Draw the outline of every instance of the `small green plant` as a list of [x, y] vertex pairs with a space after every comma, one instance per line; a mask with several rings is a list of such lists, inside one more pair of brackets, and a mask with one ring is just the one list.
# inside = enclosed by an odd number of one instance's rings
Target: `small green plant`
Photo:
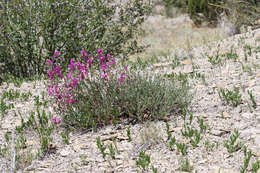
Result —
[[200, 133], [202, 133], [206, 132], [207, 128], [208, 127], [204, 124], [204, 120], [202, 119], [203, 118], [197, 117], [197, 121], [199, 125], [200, 129]]
[[118, 149], [116, 139], [114, 136], [112, 139], [115, 149], [118, 155], [119, 153], [120, 155], [120, 151]]
[[247, 169], [249, 165], [250, 160], [252, 156], [252, 152], [250, 149], [248, 152], [246, 147], [244, 147], [244, 159], [243, 166], [240, 167], [240, 173], [246, 173]]
[[185, 160], [182, 160], [180, 170], [186, 172], [192, 172], [193, 168], [193, 167], [187, 157]]
[[164, 75], [166, 78], [174, 80], [181, 81], [185, 83], [189, 80], [188, 79], [189, 75], [187, 74], [186, 74], [179, 72], [180, 73], [176, 73], [166, 74]]
[[[24, 131], [27, 129], [35, 130], [38, 134], [40, 139], [41, 149], [42, 153], [43, 151], [44, 153], [49, 151], [50, 143], [51, 141], [52, 143], [52, 139], [51, 135], [54, 129], [54, 126], [57, 125], [56, 118], [55, 119], [55, 123], [53, 118], [52, 122], [48, 116], [47, 116], [45, 111], [43, 109], [42, 114], [38, 108], [35, 114], [35, 112], [31, 112], [31, 113], [28, 120], [27, 119], [26, 123], [22, 117], [21, 118], [22, 123], [21, 126], [17, 126], [16, 129], [17, 133], [21, 135], [20, 136], [21, 141], [23, 141], [25, 140], [23, 136]], [[24, 142], [23, 142], [21, 143], [26, 143]], [[36, 117], [35, 115], [36, 113]]]
[[169, 131], [169, 126], [168, 122], [166, 122], [166, 126], [167, 140], [169, 140], [170, 139], [172, 135], [171, 134], [170, 129]]
[[92, 120], [92, 131], [95, 132], [97, 131], [97, 125], [95, 120]]
[[240, 134], [237, 129], [235, 129], [233, 134], [231, 135], [229, 140], [227, 140], [224, 142], [224, 146], [226, 147], [228, 152], [231, 153], [235, 152], [241, 149], [243, 145], [241, 142], [237, 143], [236, 142]]
[[98, 148], [99, 149], [101, 153], [103, 158], [105, 159], [105, 157], [107, 153], [105, 153], [106, 147], [105, 146], [101, 141], [100, 136], [96, 138], [98, 139], [96, 140]]
[[198, 145], [202, 138], [201, 134], [196, 130], [194, 132], [194, 139], [191, 139], [191, 144], [193, 147], [194, 148], [198, 147]]
[[28, 100], [29, 97], [33, 95], [29, 92], [30, 93], [21, 93], [17, 90], [10, 89], [9, 91], [4, 91], [2, 97], [3, 99], [14, 100], [20, 98], [20, 97], [24, 99], [24, 100]]
[[241, 63], [243, 71], [244, 72], [252, 73], [252, 68], [249, 64], [245, 64], [245, 65]]
[[112, 144], [110, 144], [109, 147], [109, 154], [112, 159], [115, 159], [115, 150]]
[[192, 112], [189, 112], [189, 124], [191, 125], [192, 122], [194, 117]]
[[248, 60], [248, 56], [252, 56], [252, 47], [249, 45], [245, 45], [244, 48], [244, 56], [246, 63]]
[[17, 131], [19, 136], [18, 140], [16, 142], [16, 147], [19, 148], [23, 149], [27, 147], [26, 143], [27, 141], [25, 137], [24, 138], [24, 134], [21, 130], [20, 132]]
[[195, 130], [185, 124], [183, 129], [181, 129], [181, 133], [184, 137], [189, 138], [191, 138], [194, 134]]
[[216, 146], [214, 143], [210, 144], [208, 140], [207, 141], [206, 140], [204, 144], [207, 151], [213, 151]]
[[34, 100], [36, 108], [37, 107], [44, 106], [44, 107], [48, 104], [48, 100], [44, 99], [44, 95], [43, 95], [41, 100], [43, 101], [40, 101], [40, 96], [34, 96]]
[[184, 122], [186, 121], [187, 114], [188, 112], [186, 107], [185, 106], [182, 110], [182, 112], [181, 116]]
[[175, 137], [171, 137], [169, 143], [170, 150], [173, 151], [173, 148], [176, 143], [176, 141]]
[[254, 95], [253, 97], [252, 91], [249, 90], [247, 91], [250, 97], [250, 99], [252, 103], [252, 106], [255, 110], [257, 106], [255, 99]]
[[29, 92], [30, 93], [23, 93], [21, 94], [21, 98], [25, 100], [26, 102], [28, 100], [30, 96], [31, 96], [33, 95]]
[[132, 140], [131, 136], [130, 127], [127, 128], [127, 133], [128, 141], [131, 142]]
[[150, 156], [146, 154], [145, 155], [145, 151], [142, 151], [139, 153], [139, 157], [136, 161], [136, 165], [144, 170], [147, 169], [150, 163]]
[[66, 129], [66, 131], [61, 133], [61, 135], [62, 139], [65, 144], [69, 145], [69, 133]]
[[7, 98], [9, 100], [14, 100], [20, 97], [20, 92], [17, 90], [13, 91], [15, 90], [11, 89], [8, 91], [4, 91], [3, 94], [3, 98]]
[[208, 60], [213, 66], [218, 65], [220, 65], [222, 63], [221, 56], [217, 54], [218, 55], [212, 56], [208, 56]]
[[257, 173], [260, 168], [260, 160], [257, 160], [256, 162], [252, 164], [252, 173]]
[[1, 116], [4, 117], [5, 112], [10, 109], [14, 108], [14, 104], [12, 103], [8, 105], [6, 103], [4, 99], [5, 98], [1, 98], [0, 108]]
[[181, 152], [183, 156], [187, 154], [187, 150], [188, 148], [187, 144], [183, 143], [176, 143], [177, 148], [179, 152]]
[[6, 142], [9, 142], [10, 137], [9, 136], [9, 132], [6, 132], [5, 134], [5, 138]]
[[180, 65], [180, 60], [178, 56], [176, 55], [175, 55], [172, 61], [172, 69], [174, 69], [178, 66]]
[[218, 93], [220, 98], [224, 101], [229, 105], [230, 104], [234, 107], [239, 106], [237, 105], [241, 104], [242, 100], [241, 97], [242, 97], [240, 93], [239, 94], [239, 89], [237, 88], [234, 89], [234, 91], [231, 91], [227, 89], [226, 90], [222, 88], [221, 88]]
[[230, 59], [236, 61], [238, 58], [238, 54], [233, 52], [233, 45], [231, 49], [230, 51], [231, 52], [229, 52], [225, 54], [223, 54], [223, 56], [227, 56], [225, 57], [230, 60]]
[[152, 168], [152, 172], [154, 173], [158, 173], [158, 168], [154, 167], [153, 165]]

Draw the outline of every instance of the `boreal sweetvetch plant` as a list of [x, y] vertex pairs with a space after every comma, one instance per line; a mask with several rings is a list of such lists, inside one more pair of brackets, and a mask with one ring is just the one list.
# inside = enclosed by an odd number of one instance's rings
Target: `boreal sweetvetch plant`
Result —
[[53, 59], [48, 59], [47, 62], [49, 69], [47, 73], [49, 78], [48, 87], [48, 91], [55, 101], [57, 106], [56, 110], [59, 111], [63, 118], [63, 122], [69, 125], [80, 127], [92, 127], [94, 123], [96, 127], [108, 124], [115, 124], [123, 118], [126, 118], [133, 122], [144, 121], [150, 119], [156, 119], [171, 115], [189, 104], [191, 96], [187, 82], [182, 83], [171, 80], [166, 80], [161, 77], [156, 75], [152, 75], [142, 71], [132, 71], [127, 66], [123, 66], [121, 62], [109, 54], [105, 54], [105, 50], [98, 49], [94, 57], [89, 56], [84, 50], [81, 50], [81, 56], [77, 60], [71, 59], [67, 71], [62, 71], [59, 64], [54, 63], [55, 59], [59, 59], [59, 52], [55, 52]]
[[133, 0], [122, 3], [105, 0], [44, 0], [40, 1], [36, 0], [14, 0], [6, 1], [2, 0], [0, 4], [0, 74], [5, 74], [21, 78], [44, 74], [46, 70], [44, 67], [46, 61], [57, 49], [61, 52], [63, 57], [60, 62], [63, 69], [69, 64], [69, 59], [77, 56], [82, 47], [86, 48], [90, 53], [94, 53], [99, 47], [103, 47], [107, 51], [122, 58], [143, 50], [144, 46], [138, 45], [136, 40], [139, 34], [139, 27], [142, 23], [147, 15], [150, 11], [150, 4], [141, 0]]

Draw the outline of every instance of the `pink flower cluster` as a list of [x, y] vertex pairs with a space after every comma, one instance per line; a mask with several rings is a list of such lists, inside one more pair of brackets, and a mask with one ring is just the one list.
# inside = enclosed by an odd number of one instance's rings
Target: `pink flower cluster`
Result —
[[103, 51], [102, 49], [98, 49], [97, 52], [98, 55], [100, 60], [100, 67], [102, 71], [101, 75], [100, 73], [101, 77], [105, 80], [108, 80], [108, 72], [109, 72], [111, 67], [115, 65], [116, 63], [115, 59], [113, 57], [112, 58], [110, 54], [106, 54], [108, 55], [106, 56], [103, 55]]
[[54, 125], [60, 124], [61, 120], [59, 119], [58, 121], [56, 117], [52, 118], [52, 120]]
[[[83, 48], [80, 52], [81, 56], [81, 61], [76, 62], [75, 59], [71, 59], [65, 76], [64, 77], [61, 68], [58, 64], [54, 64], [54, 60], [60, 55], [61, 52], [55, 51], [51, 59], [47, 59], [47, 62], [46, 62], [50, 69], [47, 72], [48, 79], [52, 82], [48, 87], [48, 92], [50, 96], [54, 96], [60, 103], [64, 103], [68, 105], [71, 104], [78, 103], [78, 100], [76, 96], [78, 86], [79, 86], [80, 82], [87, 78], [89, 72], [94, 61], [94, 58], [91, 58]], [[114, 59], [109, 53], [105, 57], [103, 54], [103, 50], [98, 48], [97, 53], [97, 58], [99, 59], [100, 67], [100, 77], [106, 81], [109, 79], [111, 68], [116, 65], [115, 57]], [[121, 83], [123, 83], [126, 77], [127, 67], [126, 65], [123, 71], [117, 80]]]

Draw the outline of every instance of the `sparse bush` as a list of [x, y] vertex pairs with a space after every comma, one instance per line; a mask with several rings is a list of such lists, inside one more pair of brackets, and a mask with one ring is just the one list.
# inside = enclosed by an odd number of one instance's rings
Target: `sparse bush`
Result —
[[35, 0], [12, 0], [10, 1], [2, 1], [0, 4], [0, 58], [0, 73], [7, 73], [16, 77], [29, 77], [42, 74], [45, 72], [44, 66], [47, 58], [51, 57], [57, 48], [62, 53], [63, 57], [61, 65], [63, 69], [69, 62], [69, 58], [76, 57], [81, 48], [89, 49], [89, 53], [93, 53], [97, 48], [102, 47], [112, 54], [121, 58], [126, 56], [143, 50], [143, 47], [138, 45], [136, 39], [139, 32], [139, 27], [150, 10], [149, 5], [141, 0], [136, 0], [128, 1], [124, 4], [120, 4], [105, 0], [48, 0], [39, 1]]
[[239, 1], [233, 0], [163, 0], [164, 4], [166, 8], [166, 14], [168, 14], [167, 11], [173, 7], [176, 7], [181, 9], [189, 14], [194, 23], [200, 25], [202, 21], [207, 21], [216, 26], [219, 14], [225, 12], [232, 23], [239, 29], [242, 25], [252, 26], [257, 29], [260, 25], [254, 22], [260, 19], [260, 2], [255, 0], [243, 0]]

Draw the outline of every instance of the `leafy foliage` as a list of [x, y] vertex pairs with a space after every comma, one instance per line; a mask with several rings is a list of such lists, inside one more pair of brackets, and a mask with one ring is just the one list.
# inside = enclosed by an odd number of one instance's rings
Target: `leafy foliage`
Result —
[[135, 0], [129, 1], [125, 4], [120, 4], [111, 2], [104, 0], [45, 0], [41, 1], [33, 0], [13, 0], [0, 3], [0, 64], [1, 65], [0, 73], [8, 73], [16, 77], [29, 77], [42, 74], [45, 72], [44, 66], [47, 58], [51, 57], [57, 48], [65, 58], [63, 58], [62, 67], [66, 67], [70, 58], [77, 56], [79, 51], [83, 48], [87, 49], [92, 54], [98, 47], [103, 47], [113, 55], [123, 57], [143, 50], [142, 46], [137, 45], [136, 39], [139, 32], [139, 27], [150, 10], [149, 5], [140, 0]]
[[69, 108], [65, 115], [65, 121], [69, 123], [75, 122], [73, 123], [89, 126], [92, 121], [94, 121], [99, 124], [115, 123], [121, 118], [129, 118], [136, 121], [142, 121], [148, 119], [156, 119], [168, 115], [177, 108], [188, 104], [188, 86], [184, 85], [179, 87], [172, 81], [164, 81], [156, 76], [152, 78], [148, 75], [132, 72], [132, 74], [127, 74], [128, 76], [126, 82], [122, 84], [118, 83], [117, 78], [114, 78], [109, 81], [104, 82], [103, 80], [95, 81], [88, 80], [81, 86], [83, 87], [79, 89], [86, 92], [79, 92], [79, 103], [75, 106]]

